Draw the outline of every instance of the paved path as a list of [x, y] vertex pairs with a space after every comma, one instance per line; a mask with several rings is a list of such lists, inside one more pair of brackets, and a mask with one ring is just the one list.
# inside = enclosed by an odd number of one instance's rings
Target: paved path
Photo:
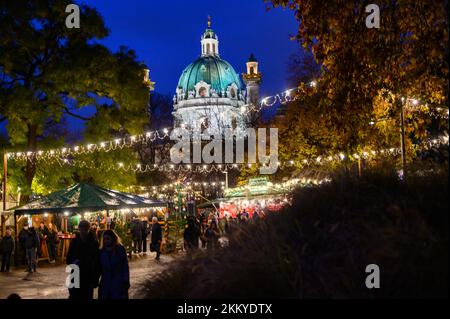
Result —
[[[40, 262], [38, 269], [36, 273], [29, 274], [22, 268], [14, 270], [8, 273], [0, 273], [0, 299], [5, 299], [12, 293], [18, 293], [22, 298], [29, 299], [67, 299], [69, 295], [65, 283], [67, 273], [65, 273], [65, 265], [50, 265], [46, 262]], [[169, 266], [179, 255], [162, 255], [159, 264], [154, 259], [154, 253], [141, 257], [135, 257], [129, 262], [131, 286], [129, 293], [131, 298], [138, 298], [137, 293], [140, 284], [145, 280], [152, 276], [156, 276]], [[95, 291], [95, 297], [98, 291]]]

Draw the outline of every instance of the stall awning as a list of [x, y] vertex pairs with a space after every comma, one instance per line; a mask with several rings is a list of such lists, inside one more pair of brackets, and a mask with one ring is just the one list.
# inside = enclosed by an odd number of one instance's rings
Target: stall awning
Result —
[[224, 198], [220, 198], [210, 201], [197, 205], [197, 208], [201, 208], [214, 207], [215, 204], [220, 204], [221, 202], [225, 202], [228, 200]]
[[15, 215], [32, 214], [39, 214], [47, 212], [52, 213], [75, 212], [80, 212], [104, 210], [114, 210], [153, 207], [164, 207], [168, 204], [165, 202], [108, 189], [87, 183], [78, 183], [66, 189], [60, 190], [38, 199], [34, 200], [23, 206], [14, 209]]

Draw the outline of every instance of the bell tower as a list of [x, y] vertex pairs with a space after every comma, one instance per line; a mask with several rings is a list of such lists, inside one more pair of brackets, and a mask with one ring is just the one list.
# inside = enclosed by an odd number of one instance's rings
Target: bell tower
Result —
[[247, 95], [246, 103], [249, 104], [257, 105], [259, 100], [259, 89], [262, 78], [262, 74], [258, 70], [258, 62], [252, 53], [247, 63], [246, 64], [247, 68], [247, 72], [242, 75], [244, 81], [246, 85]]
[[219, 56], [219, 42], [218, 37], [211, 27], [212, 21], [211, 23], [211, 18], [212, 17], [208, 16], [207, 28], [201, 38], [201, 48], [202, 56]]

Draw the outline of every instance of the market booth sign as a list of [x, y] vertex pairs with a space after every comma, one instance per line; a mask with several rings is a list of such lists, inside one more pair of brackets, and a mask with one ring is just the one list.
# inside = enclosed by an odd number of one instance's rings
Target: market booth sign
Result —
[[280, 185], [275, 185], [270, 182], [268, 177], [259, 177], [250, 179], [247, 185], [239, 187], [226, 189], [225, 192], [225, 198], [248, 197], [258, 195], [276, 195], [283, 194], [290, 191], [289, 189]]

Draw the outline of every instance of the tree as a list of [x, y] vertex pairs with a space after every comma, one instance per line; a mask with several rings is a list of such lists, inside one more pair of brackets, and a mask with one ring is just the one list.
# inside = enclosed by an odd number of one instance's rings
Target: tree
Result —
[[169, 95], [164, 95], [159, 93], [153, 92], [150, 98], [149, 113], [151, 116], [151, 125], [149, 125], [152, 130], [161, 130], [169, 127], [173, 127], [173, 119], [172, 115], [173, 109], [173, 101]]
[[[399, 145], [399, 105], [402, 97], [415, 98], [427, 104], [430, 109], [441, 107], [448, 108], [448, 23], [447, 19], [448, 1], [439, 1], [427, 2], [408, 0], [386, 0], [378, 2], [381, 12], [381, 29], [367, 29], [365, 20], [368, 15], [364, 10], [371, 1], [277, 0], [267, 1], [274, 7], [283, 6], [293, 10], [300, 24], [296, 38], [305, 50], [310, 50], [323, 69], [317, 88], [318, 100], [314, 110], [316, 116], [313, 120], [320, 124], [320, 131], [327, 136], [327, 142], [330, 153], [342, 151], [350, 154], [368, 147], [375, 149]], [[407, 133], [409, 142], [425, 137], [432, 118], [425, 112], [411, 112], [412, 105], [407, 112]], [[390, 125], [368, 125], [373, 120], [383, 120], [377, 116], [386, 111], [386, 102], [392, 112]], [[300, 108], [299, 104], [293, 103], [292, 108]]]
[[287, 64], [288, 68], [288, 82], [294, 86], [298, 86], [302, 83], [308, 83], [315, 80], [320, 77], [321, 72], [321, 68], [319, 64], [315, 61], [314, 56], [311, 52], [303, 49], [304, 48], [299, 48], [299, 50], [291, 55]]
[[[12, 147], [34, 150], [45, 146], [44, 133], [45, 125], [49, 120], [58, 123], [65, 117], [74, 117], [87, 121], [85, 138], [95, 142], [115, 134], [136, 133], [141, 132], [147, 119], [142, 116], [148, 103], [149, 91], [143, 84], [144, 66], [136, 61], [136, 56], [134, 52], [123, 47], [115, 54], [96, 41], [107, 36], [108, 32], [100, 15], [94, 8], [85, 5], [81, 6], [81, 29], [68, 29], [65, 25], [66, 14], [65, 7], [74, 1], [60, 0], [18, 0], [0, 3], [0, 104], [0, 121], [7, 121], [7, 128]], [[25, 179], [24, 192], [29, 195], [37, 169], [36, 158], [27, 159], [24, 171]], [[91, 105], [97, 107], [95, 116], [88, 118], [78, 115], [78, 110]]]

